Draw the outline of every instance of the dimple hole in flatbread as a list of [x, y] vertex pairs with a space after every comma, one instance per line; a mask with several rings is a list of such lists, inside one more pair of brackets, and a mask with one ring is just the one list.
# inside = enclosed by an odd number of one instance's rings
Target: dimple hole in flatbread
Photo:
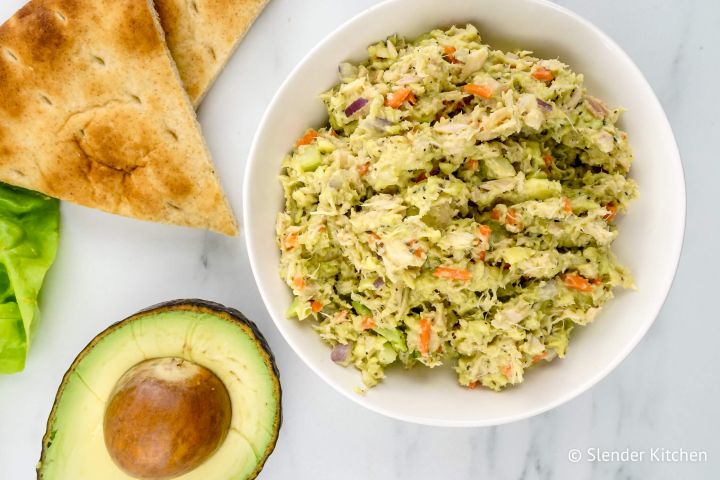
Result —
[[215, 50], [212, 46], [208, 45], [206, 45], [206, 47], [213, 60], [217, 60], [217, 56]]
[[67, 17], [61, 12], [57, 10], [54, 10], [53, 12], [63, 23], [67, 23]]
[[19, 63], [19, 59], [15, 53], [11, 50], [10, 49], [5, 47], [6, 48], [3, 48], [7, 57], [11, 60], [16, 63]]

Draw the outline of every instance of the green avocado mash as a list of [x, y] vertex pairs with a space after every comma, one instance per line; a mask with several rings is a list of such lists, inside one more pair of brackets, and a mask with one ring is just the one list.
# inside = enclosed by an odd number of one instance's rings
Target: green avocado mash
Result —
[[371, 387], [384, 377], [384, 367], [393, 363], [434, 367], [451, 361], [463, 386], [481, 385], [496, 390], [522, 382], [527, 367], [565, 355], [571, 330], [592, 321], [617, 287], [634, 287], [630, 273], [615, 261], [610, 248], [618, 233], [614, 219], [636, 195], [636, 184], [628, 177], [632, 156], [625, 133], [616, 126], [620, 111], [587, 94], [581, 77], [558, 60], [534, 58], [529, 51], [501, 52], [482, 43], [475, 26], [432, 31], [411, 42], [395, 37], [368, 47], [369, 60], [359, 65], [341, 64], [340, 83], [321, 96], [329, 113], [329, 127], [308, 131], [283, 162], [281, 177], [287, 203], [277, 222], [277, 238], [281, 253], [281, 274], [296, 296], [287, 316], [313, 320], [314, 329], [333, 349], [331, 359], [343, 365], [352, 364], [361, 371], [364, 384]]
[[31, 191], [0, 184], [0, 373], [13, 373], [21, 371], [24, 367], [30, 339], [35, 327], [38, 314], [38, 296], [46, 273], [54, 260], [58, 244], [59, 202]]

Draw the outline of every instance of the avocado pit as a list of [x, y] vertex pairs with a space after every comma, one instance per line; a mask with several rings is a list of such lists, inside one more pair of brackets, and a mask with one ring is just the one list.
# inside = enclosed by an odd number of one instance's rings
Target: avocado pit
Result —
[[272, 351], [256, 325], [237, 310], [204, 300], [192, 299], [166, 302], [138, 312], [100, 332], [77, 356], [64, 375], [48, 418], [41, 456], [36, 468], [38, 480], [102, 480], [126, 478], [161, 480], [250, 480], [255, 479], [275, 447], [282, 420], [282, 391]]
[[107, 449], [114, 462], [127, 474], [137, 478], [151, 480], [170, 479], [184, 474], [196, 468], [206, 461], [221, 445], [228, 433], [231, 419], [231, 401], [225, 385], [213, 372], [204, 367], [184, 359], [175, 357], [149, 359], [132, 367], [119, 379], [108, 400], [104, 417], [104, 438]]

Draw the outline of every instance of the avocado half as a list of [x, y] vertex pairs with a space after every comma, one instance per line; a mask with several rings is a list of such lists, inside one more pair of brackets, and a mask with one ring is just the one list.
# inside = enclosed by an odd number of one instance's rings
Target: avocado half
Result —
[[[37, 475], [41, 480], [113, 480], [117, 479], [242, 480], [255, 478], [274, 449], [281, 423], [281, 389], [278, 372], [271, 349], [255, 324], [238, 311], [212, 302], [193, 299], [166, 302], [141, 311], [111, 326], [94, 338], [76, 358], [64, 376], [47, 423]], [[177, 456], [174, 473], [164, 468], [173, 463], [167, 456]], [[193, 460], [191, 456], [206, 450], [207, 457]], [[216, 443], [202, 449], [209, 437]], [[161, 468], [152, 474], [147, 468], [154, 465]], [[206, 435], [209, 430], [221, 428], [220, 433]], [[169, 443], [163, 452], [162, 442]], [[151, 447], [138, 449], [138, 444]]]

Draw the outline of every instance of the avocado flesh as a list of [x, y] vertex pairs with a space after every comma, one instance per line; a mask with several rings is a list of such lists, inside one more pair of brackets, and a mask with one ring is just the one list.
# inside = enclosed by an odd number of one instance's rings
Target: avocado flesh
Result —
[[205, 367], [215, 373], [225, 385], [230, 396], [232, 411], [230, 430], [225, 440], [215, 453], [196, 469], [175, 478], [179, 480], [250, 479], [255, 477], [274, 448], [281, 420], [281, 391], [274, 360], [264, 339], [253, 324], [238, 312], [209, 302], [193, 300], [170, 302], [139, 313], [109, 328], [93, 340], [80, 354], [66, 374], [58, 392], [45, 435], [41, 460], [38, 466], [38, 478], [46, 480], [121, 480], [134, 480], [115, 465], [104, 444], [103, 422], [106, 403], [118, 379], [130, 368], [146, 359], [165, 357], [181, 357]]

